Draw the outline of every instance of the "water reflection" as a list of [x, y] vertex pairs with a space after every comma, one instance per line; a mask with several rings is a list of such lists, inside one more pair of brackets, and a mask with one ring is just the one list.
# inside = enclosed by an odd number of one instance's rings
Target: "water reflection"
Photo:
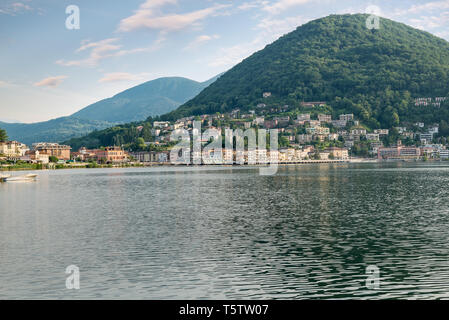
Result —
[[[449, 169], [446, 165], [390, 163], [386, 164], [281, 166], [276, 176], [259, 176], [257, 168], [224, 167], [203, 168], [103, 169], [40, 172], [39, 181], [33, 184], [0, 184], [0, 298], [155, 298], [166, 299], [275, 298], [279, 299], [326, 298], [447, 298], [449, 292], [448, 208], [445, 203], [448, 196]], [[65, 268], [72, 264], [79, 265], [81, 272], [81, 291], [65, 290]], [[376, 291], [365, 289], [365, 269], [369, 264], [380, 267], [381, 287]]]

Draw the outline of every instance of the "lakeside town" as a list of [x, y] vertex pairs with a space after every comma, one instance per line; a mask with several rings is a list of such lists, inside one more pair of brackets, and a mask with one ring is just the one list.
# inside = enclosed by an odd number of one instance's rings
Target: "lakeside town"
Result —
[[[221, 135], [228, 129], [256, 129], [277, 129], [279, 133], [279, 150], [263, 150], [243, 151], [243, 161], [237, 162], [239, 156], [237, 151], [223, 148], [219, 156], [215, 153], [214, 157], [220, 160], [216, 164], [232, 164], [265, 163], [274, 158], [280, 163], [293, 163], [334, 162], [400, 160], [406, 161], [429, 160], [449, 160], [448, 142], [438, 137], [439, 124], [428, 124], [421, 122], [385, 129], [368, 130], [353, 114], [340, 114], [335, 120], [332, 115], [322, 111], [326, 109], [326, 102], [302, 102], [301, 107], [309, 112], [290, 111], [289, 106], [275, 107], [259, 104], [256, 109], [245, 112], [235, 109], [228, 113], [185, 117], [174, 121], [152, 121], [150, 125], [150, 142], [139, 136], [137, 146], [106, 146], [96, 149], [81, 148], [74, 152], [70, 146], [52, 142], [34, 143], [31, 148], [18, 141], [8, 141], [0, 142], [0, 160], [3, 170], [22, 164], [33, 164], [37, 168], [94, 167], [104, 165], [112, 166], [131, 165], [160, 165], [176, 163], [172, 150], [176, 143], [170, 139], [175, 130], [186, 129], [191, 135], [195, 122], [201, 123], [203, 130], [214, 129]], [[415, 106], [423, 106], [439, 104], [447, 98], [419, 98], [415, 100]], [[137, 137], [144, 131], [144, 125], [135, 126]], [[200, 143], [204, 146], [212, 141], [203, 138]], [[264, 93], [264, 98], [270, 97], [270, 93]]]

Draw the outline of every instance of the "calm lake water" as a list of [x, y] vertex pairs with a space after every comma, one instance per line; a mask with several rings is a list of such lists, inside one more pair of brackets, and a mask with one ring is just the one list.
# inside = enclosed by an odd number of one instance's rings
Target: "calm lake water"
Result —
[[[275, 176], [260, 176], [257, 168], [236, 167], [102, 169], [40, 171], [37, 182], [0, 184], [0, 299], [84, 299], [313, 299], [347, 299], [390, 298], [413, 299], [449, 298], [449, 163], [390, 163], [386, 164], [355, 164], [282, 166]], [[66, 268], [69, 264], [80, 267], [80, 290], [66, 290]], [[371, 264], [380, 269], [380, 288], [374, 291], [366, 288], [366, 269]]]

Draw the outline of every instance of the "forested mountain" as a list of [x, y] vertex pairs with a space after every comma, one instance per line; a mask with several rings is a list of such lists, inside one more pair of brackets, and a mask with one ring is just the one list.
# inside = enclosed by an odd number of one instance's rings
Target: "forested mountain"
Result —
[[10, 140], [16, 140], [29, 145], [36, 142], [42, 142], [46, 141], [51, 142], [57, 142], [69, 139], [74, 136], [80, 136], [85, 135], [94, 130], [100, 130], [111, 126], [114, 124], [103, 121], [95, 121], [66, 117], [59, 118], [43, 122], [29, 124], [15, 123], [6, 123], [0, 122], [0, 128], [6, 130]]
[[[171, 120], [185, 116], [228, 111], [237, 108], [244, 110], [253, 109], [258, 103], [299, 106], [302, 101], [326, 101], [333, 109], [335, 113], [352, 112], [372, 128], [390, 127], [402, 121], [411, 121], [423, 117], [430, 121], [436, 121], [442, 118], [449, 120], [448, 108], [414, 107], [413, 99], [419, 97], [436, 97], [447, 96], [449, 92], [449, 43], [442, 39], [404, 24], [381, 18], [380, 29], [367, 29], [366, 22], [368, 15], [356, 14], [354, 15], [333, 15], [312, 21], [300, 27], [257, 52], [227, 72], [197, 96], [174, 111], [161, 117]], [[263, 92], [271, 92], [271, 97], [263, 99]]]
[[[287, 105], [296, 112], [309, 111], [301, 107], [301, 102], [326, 101], [326, 109], [334, 118], [343, 113], [353, 113], [367, 129], [388, 128], [406, 123], [423, 122], [427, 124], [440, 123], [440, 131], [449, 134], [449, 99], [439, 105], [415, 106], [415, 98], [426, 98], [447, 97], [449, 93], [449, 43], [442, 39], [404, 24], [381, 18], [380, 29], [367, 29], [366, 24], [367, 14], [333, 15], [309, 22], [250, 56], [221, 76], [194, 98], [175, 110], [157, 118], [161, 120], [174, 120], [187, 116], [228, 112], [237, 108], [244, 110], [257, 110], [257, 105], [262, 104], [275, 107]], [[119, 140], [129, 144], [135, 142], [135, 123], [92, 133], [86, 137], [70, 140], [71, 145], [77, 146], [87, 145], [91, 147], [112, 144]], [[263, 98], [264, 92], [271, 93], [271, 97]]]
[[0, 123], [0, 127], [7, 130], [10, 139], [17, 140], [29, 145], [36, 142], [46, 141], [51, 142], [58, 142], [85, 135], [95, 130], [101, 130], [118, 124], [144, 120], [149, 116], [157, 116], [173, 110], [180, 105], [192, 98], [217, 79], [218, 76], [204, 82], [199, 82], [184, 78], [178, 77], [161, 78], [143, 83], [120, 93], [111, 98], [100, 101], [85, 108], [68, 117], [62, 117], [48, 121], [29, 124], [17, 123]]
[[154, 116], [164, 114], [173, 110], [183, 103], [194, 97], [216, 79], [214, 78], [205, 82], [199, 82], [185, 78], [179, 77], [166, 77], [146, 82], [142, 84], [124, 91], [111, 98], [100, 101], [89, 106], [75, 113], [71, 117], [82, 119], [105, 121], [116, 123], [123, 123], [143, 120], [150, 116]]

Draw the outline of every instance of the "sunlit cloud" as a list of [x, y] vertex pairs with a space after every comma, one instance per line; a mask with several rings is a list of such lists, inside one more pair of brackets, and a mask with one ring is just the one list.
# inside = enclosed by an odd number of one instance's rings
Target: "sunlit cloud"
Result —
[[296, 29], [299, 26], [310, 20], [300, 16], [288, 17], [290, 18], [281, 19], [265, 18], [261, 20], [255, 28], [258, 32], [258, 34], [251, 42], [246, 42], [219, 50], [217, 56], [208, 65], [212, 67], [231, 67], [250, 55], [255, 52], [264, 48], [268, 44], [279, 38], [281, 36]]
[[267, 3], [262, 9], [271, 14], [278, 14], [281, 12], [291, 8], [297, 6], [305, 4], [309, 2], [311, 2], [311, 0], [280, 0], [272, 4], [271, 3]]
[[155, 9], [167, 4], [172, 4], [177, 2], [174, 0], [160, 0], [156, 1], [148, 0], [131, 16], [122, 20], [119, 25], [118, 31], [127, 32], [139, 29], [149, 29], [158, 30], [164, 33], [174, 31], [181, 30], [191, 26], [198, 26], [201, 21], [211, 16], [217, 15], [219, 10], [231, 6], [218, 4], [207, 8], [191, 12], [179, 14], [170, 14], [164, 15]]
[[184, 50], [188, 50], [196, 48], [201, 45], [212, 40], [219, 39], [220, 37], [220, 36], [215, 34], [213, 35], [201, 35], [197, 37], [190, 43], [184, 48]]
[[269, 3], [269, 1], [263, 0], [255, 0], [253, 1], [245, 2], [238, 6], [237, 8], [240, 10], [247, 10], [255, 8], [260, 8], [268, 5]]
[[29, 11], [33, 11], [33, 8], [26, 4], [21, 2], [14, 2], [0, 7], [0, 14], [5, 14], [13, 16]]
[[146, 47], [137, 48], [129, 49], [122, 49], [122, 45], [116, 43], [120, 40], [117, 38], [110, 38], [95, 42], [85, 41], [82, 42], [80, 47], [74, 52], [78, 53], [86, 50], [90, 50], [89, 56], [84, 59], [64, 61], [66, 60], [60, 60], [56, 61], [57, 64], [65, 66], [85, 66], [90, 67], [97, 66], [100, 61], [107, 58], [114, 57], [119, 57], [131, 54], [147, 52], [151, 52], [156, 50], [160, 48], [165, 39], [161, 37], [155, 41], [153, 45]]
[[34, 86], [39, 87], [56, 87], [60, 85], [63, 81], [63, 80], [67, 78], [67, 76], [55, 76], [53, 77], [49, 77], [42, 80], [38, 82], [34, 83]]

